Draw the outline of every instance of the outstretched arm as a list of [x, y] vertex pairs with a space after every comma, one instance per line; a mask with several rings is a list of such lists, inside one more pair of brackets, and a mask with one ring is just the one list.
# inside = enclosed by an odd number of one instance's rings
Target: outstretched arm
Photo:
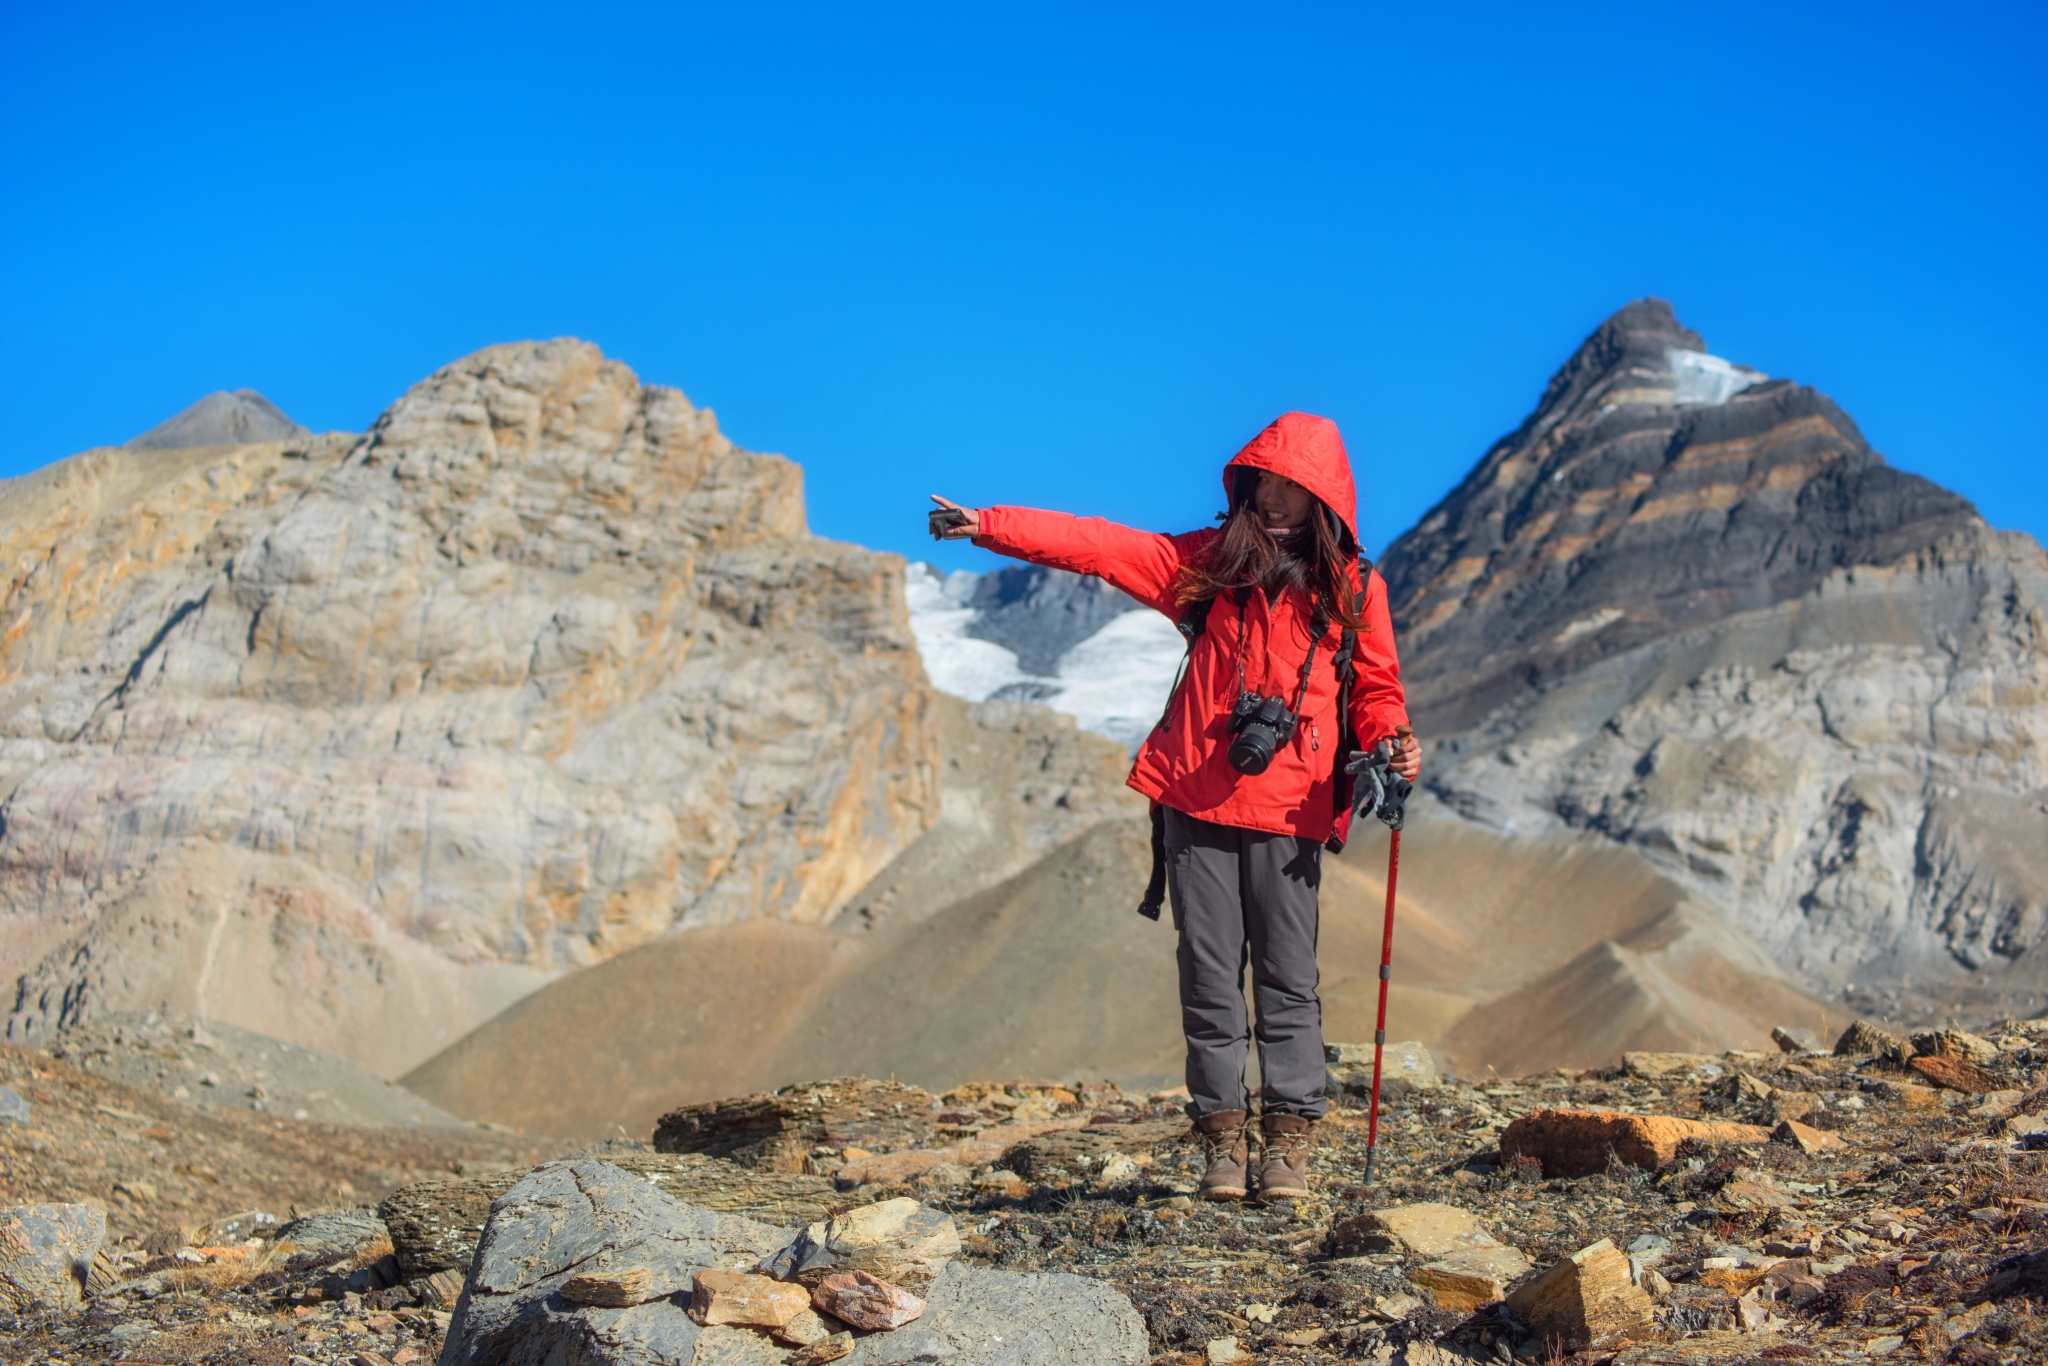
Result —
[[1077, 518], [1067, 514], [1015, 507], [992, 507], [971, 511], [933, 494], [941, 510], [953, 512], [953, 525], [941, 531], [934, 525], [935, 533], [947, 539], [971, 539], [979, 546], [1015, 558], [1083, 574], [1097, 575], [1142, 603], [1170, 616], [1179, 615], [1173, 596], [1173, 582], [1186, 559], [1212, 531], [1173, 536], [1141, 532], [1098, 518]]

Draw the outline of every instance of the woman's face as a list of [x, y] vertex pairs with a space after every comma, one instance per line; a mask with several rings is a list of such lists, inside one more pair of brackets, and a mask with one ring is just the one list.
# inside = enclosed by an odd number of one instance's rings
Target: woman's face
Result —
[[1268, 471], [1261, 471], [1253, 502], [1263, 524], [1270, 530], [1286, 530], [1302, 526], [1308, 520], [1314, 501], [1313, 495], [1300, 485], [1284, 477]]

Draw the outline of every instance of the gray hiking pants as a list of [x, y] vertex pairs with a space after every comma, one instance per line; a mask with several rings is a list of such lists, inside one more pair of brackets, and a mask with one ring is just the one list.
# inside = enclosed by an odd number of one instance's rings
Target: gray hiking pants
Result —
[[1178, 959], [1183, 1027], [1187, 1045], [1186, 1079], [1193, 1116], [1250, 1108], [1244, 1077], [1250, 1039], [1243, 988], [1244, 967], [1252, 968], [1263, 1112], [1319, 1119], [1327, 1110], [1317, 955], [1321, 842], [1212, 823], [1166, 808], [1164, 840], [1174, 922], [1179, 934]]

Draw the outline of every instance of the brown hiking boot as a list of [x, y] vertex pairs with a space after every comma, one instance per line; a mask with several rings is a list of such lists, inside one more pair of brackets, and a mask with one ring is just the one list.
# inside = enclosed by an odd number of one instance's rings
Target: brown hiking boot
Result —
[[1308, 1197], [1307, 1168], [1312, 1145], [1313, 1120], [1290, 1114], [1265, 1114], [1260, 1117], [1262, 1155], [1258, 1172], [1258, 1190], [1261, 1201]]
[[1212, 1201], [1243, 1200], [1248, 1193], [1248, 1111], [1230, 1110], [1199, 1117], [1194, 1122], [1193, 1134], [1201, 1143], [1207, 1160], [1207, 1168], [1199, 1183], [1201, 1199]]

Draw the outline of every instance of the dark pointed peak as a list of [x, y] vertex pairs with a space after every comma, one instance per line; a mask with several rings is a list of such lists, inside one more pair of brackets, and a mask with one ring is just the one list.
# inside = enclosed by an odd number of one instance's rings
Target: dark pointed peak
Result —
[[166, 449], [249, 444], [285, 440], [310, 435], [269, 400], [251, 388], [231, 392], [216, 391], [170, 419], [125, 443], [130, 449]]
[[1595, 404], [1719, 404], [1767, 377], [1760, 372], [1709, 354], [1702, 336], [1681, 324], [1669, 302], [1648, 296], [1627, 304], [1602, 322], [1552, 378], [1522, 435], [1567, 419]]

